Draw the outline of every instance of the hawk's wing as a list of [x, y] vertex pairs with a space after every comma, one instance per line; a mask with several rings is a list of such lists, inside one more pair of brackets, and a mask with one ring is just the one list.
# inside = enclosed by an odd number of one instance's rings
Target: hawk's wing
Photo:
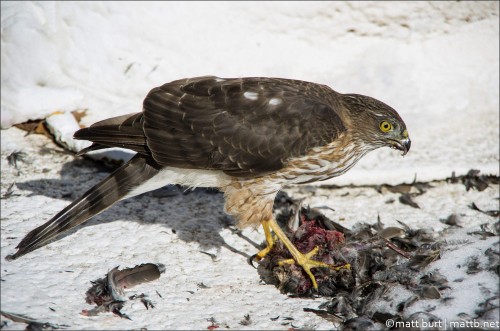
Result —
[[222, 79], [215, 77], [201, 77], [171, 82], [152, 90], [144, 100], [143, 126], [148, 148], [159, 165], [186, 168], [219, 169], [230, 175], [242, 177], [260, 175], [281, 169], [290, 158], [303, 156], [313, 147], [322, 146], [333, 141], [346, 128], [337, 114], [340, 106], [336, 92], [325, 86], [307, 82], [293, 80], [265, 78]]

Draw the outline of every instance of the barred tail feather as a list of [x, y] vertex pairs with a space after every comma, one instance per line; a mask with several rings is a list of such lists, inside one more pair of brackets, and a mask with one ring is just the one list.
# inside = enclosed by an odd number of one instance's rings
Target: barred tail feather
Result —
[[69, 205], [47, 222], [28, 233], [17, 247], [18, 251], [15, 253], [6, 257], [7, 260], [14, 260], [49, 243], [54, 238], [79, 225], [108, 208], [116, 202], [127, 196], [127, 194], [139, 186], [145, 181], [155, 176], [160, 171], [158, 166], [151, 158], [138, 154], [127, 163], [118, 169], [105, 179]]

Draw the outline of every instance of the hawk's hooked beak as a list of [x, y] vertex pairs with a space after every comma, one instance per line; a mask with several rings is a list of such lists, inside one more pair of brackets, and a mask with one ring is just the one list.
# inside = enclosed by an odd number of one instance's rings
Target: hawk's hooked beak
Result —
[[391, 147], [398, 150], [403, 151], [402, 156], [405, 156], [410, 149], [411, 145], [411, 141], [408, 136], [404, 139], [400, 140], [392, 140], [391, 138]]
[[402, 132], [403, 139], [390, 139], [391, 148], [399, 150], [403, 152], [401, 156], [405, 156], [410, 149], [411, 145], [411, 141], [409, 137], [407, 129]]

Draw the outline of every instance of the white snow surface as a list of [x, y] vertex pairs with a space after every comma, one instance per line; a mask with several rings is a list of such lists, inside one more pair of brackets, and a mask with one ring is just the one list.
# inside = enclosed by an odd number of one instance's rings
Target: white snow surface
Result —
[[[69, 325], [71, 329], [207, 329], [211, 324], [208, 319], [214, 318], [221, 329], [262, 329], [287, 330], [292, 327], [304, 329], [336, 329], [340, 326], [307, 312], [302, 308], [318, 309], [328, 298], [306, 299], [292, 298], [282, 294], [272, 285], [263, 284], [257, 271], [246, 263], [246, 258], [259, 250], [254, 245], [264, 241], [263, 230], [245, 229], [239, 237], [228, 224], [224, 214], [222, 194], [196, 191], [186, 194], [175, 188], [165, 189], [123, 201], [56, 241], [14, 261], [6, 262], [5, 258], [29, 231], [48, 220], [73, 200], [108, 175], [93, 163], [69, 154], [45, 137], [36, 135], [25, 136], [25, 132], [13, 128], [1, 131], [1, 251], [1, 310], [23, 314], [41, 321]], [[420, 300], [410, 307], [404, 317], [416, 311], [429, 311], [441, 320], [454, 321], [474, 318], [476, 311], [485, 300], [499, 295], [498, 276], [492, 271], [484, 252], [489, 248], [498, 250], [498, 236], [484, 238], [469, 233], [480, 231], [483, 224], [491, 231], [498, 219], [471, 209], [469, 205], [473, 202], [482, 210], [498, 210], [498, 185], [494, 185], [481, 192], [474, 190], [466, 191], [462, 183], [453, 184], [444, 181], [433, 183], [426, 193], [413, 199], [421, 208], [415, 209], [397, 202], [399, 195], [384, 190], [382, 194], [370, 187], [344, 187], [335, 189], [312, 186], [294, 186], [284, 190], [292, 197], [312, 207], [321, 208], [327, 217], [349, 228], [360, 222], [375, 223], [378, 216], [386, 226], [400, 226], [398, 220], [415, 229], [431, 229], [444, 235], [439, 239], [447, 241], [440, 258], [422, 270], [422, 275], [437, 271], [447, 278], [450, 288], [442, 291], [442, 300]], [[167, 270], [158, 280], [143, 284], [126, 291], [126, 296], [145, 293], [156, 307], [148, 310], [138, 301], [128, 301], [123, 310], [132, 320], [122, 319], [108, 312], [92, 317], [81, 316], [82, 310], [94, 307], [85, 302], [85, 293], [91, 285], [90, 281], [100, 278], [117, 265], [124, 269], [143, 263], [163, 263]], [[387, 294], [374, 309], [395, 314], [395, 306], [415, 294], [399, 285]], [[19, 149], [27, 154], [25, 161], [18, 161], [18, 169], [8, 165], [7, 156]], [[461, 229], [455, 230], [440, 222], [454, 212], [459, 216]], [[473, 274], [466, 273], [471, 259], [477, 259], [481, 271]], [[23, 330], [26, 324], [8, 322], [8, 329]], [[239, 324], [248, 313], [251, 319], [251, 325]], [[12, 183], [15, 183], [11, 197], [4, 197]], [[213, 259], [202, 252], [213, 254]]]
[[[197, 193], [166, 196], [145, 195], [121, 202], [72, 234], [8, 264], [4, 260], [28, 231], [43, 223], [107, 174], [60, 150], [43, 136], [26, 136], [12, 124], [48, 117], [52, 113], [87, 109], [84, 126], [108, 117], [140, 111], [143, 98], [151, 88], [179, 78], [206, 75], [225, 77], [266, 76], [299, 79], [325, 84], [340, 92], [370, 95], [394, 107], [406, 122], [413, 147], [404, 158], [389, 148], [370, 153], [345, 175], [325, 183], [355, 185], [411, 182], [416, 174], [418, 181], [445, 179], [454, 171], [459, 175], [473, 168], [499, 175], [499, 2], [478, 2], [1, 2], [1, 187], [3, 196], [11, 183], [16, 182], [13, 196], [1, 200], [1, 309], [78, 329], [207, 329], [213, 316], [222, 329], [287, 329], [293, 326], [301, 328], [336, 329], [336, 325], [302, 309], [316, 307], [325, 300], [296, 299], [281, 294], [273, 286], [261, 284], [256, 270], [247, 265], [245, 255], [258, 251], [251, 243], [263, 241], [262, 231], [244, 230], [246, 241], [224, 226], [221, 196]], [[443, 305], [439, 300], [420, 300], [412, 309], [419, 311], [435, 306], [432, 313], [442, 319], [457, 320], [463, 313], [473, 317], [479, 303], [498, 293], [498, 277], [486, 270], [470, 276], [461, 268], [474, 256], [485, 266], [483, 252], [498, 241], [498, 237], [482, 240], [467, 234], [497, 220], [467, 207], [474, 201], [482, 210], [498, 210], [498, 185], [481, 192], [464, 190], [463, 185], [442, 183], [415, 199], [421, 210], [397, 203], [397, 194], [380, 194], [370, 188], [344, 188], [334, 191], [326, 188], [288, 189], [290, 194], [313, 206], [331, 206], [336, 210], [324, 214], [350, 228], [358, 221], [375, 222], [378, 214], [387, 226], [398, 226], [397, 219], [417, 228], [445, 229], [440, 220], [456, 212], [461, 218], [463, 229], [449, 235], [457, 243], [427, 268], [440, 271], [450, 282], [452, 300]], [[141, 285], [138, 291], [148, 294], [157, 307], [148, 311], [140, 302], [129, 302], [124, 309], [133, 321], [118, 318], [111, 313], [90, 317], [80, 316], [81, 309], [91, 309], [83, 297], [91, 282], [119, 264], [122, 268], [150, 262], [165, 263], [168, 271], [157, 281]], [[27, 163], [19, 162], [19, 171], [7, 165], [6, 156], [18, 150], [28, 153]], [[70, 142], [71, 131], [55, 120], [56, 132]], [[249, 313], [253, 323], [246, 327], [239, 323]], [[9, 328], [24, 330], [25, 324], [8, 322]], [[218, 255], [215, 262], [200, 250]], [[395, 300], [408, 293], [392, 293]], [[203, 282], [209, 289], [198, 287]], [[294, 317], [293, 323], [283, 318]]]
[[407, 124], [412, 142], [411, 152], [403, 160], [396, 151], [380, 150], [367, 155], [352, 171], [332, 182], [339, 184], [375, 184], [382, 180], [393, 184], [414, 179], [429, 180], [443, 178], [455, 171], [460, 175], [472, 168], [498, 175], [499, 149], [499, 2], [166, 2], [2, 2], [1, 75], [1, 128], [31, 119], [43, 118], [55, 111], [89, 110], [83, 121], [86, 126], [108, 117], [140, 111], [142, 100], [150, 89], [176, 79], [193, 76], [212, 75], [223, 77], [269, 76], [299, 79], [326, 84], [339, 92], [364, 94], [380, 99], [397, 109]]

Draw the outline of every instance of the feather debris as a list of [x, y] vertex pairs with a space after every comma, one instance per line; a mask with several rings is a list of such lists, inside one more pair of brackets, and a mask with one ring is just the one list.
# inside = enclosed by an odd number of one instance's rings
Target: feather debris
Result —
[[[112, 269], [106, 276], [95, 281], [90, 281], [93, 285], [86, 293], [86, 302], [89, 304], [95, 304], [98, 306], [90, 310], [83, 310], [81, 315], [90, 316], [94, 316], [102, 312], [112, 312], [120, 317], [129, 319], [131, 318], [121, 312], [126, 300], [124, 297], [124, 290], [128, 289], [146, 282], [150, 282], [159, 278], [161, 274], [165, 272], [165, 266], [162, 264], [147, 263], [131, 268], [120, 270], [118, 266]], [[155, 307], [147, 298], [145, 294], [129, 296], [130, 300], [140, 299], [147, 309]]]
[[27, 156], [28, 156], [27, 153], [20, 151], [15, 151], [10, 154], [7, 157], [8, 164], [16, 169], [18, 169], [18, 162], [26, 162]]
[[[305, 312], [311, 312], [334, 323], [340, 330], [378, 330], [384, 328], [388, 319], [404, 322], [416, 319], [426, 321], [435, 321], [436, 317], [428, 312], [421, 311], [407, 317], [408, 309], [419, 300], [438, 300], [443, 303], [453, 298], [449, 296], [450, 284], [445, 276], [436, 271], [425, 271], [433, 261], [440, 259], [442, 251], [450, 249], [448, 242], [440, 240], [440, 236], [431, 229], [414, 229], [399, 220], [400, 226], [385, 227], [379, 218], [375, 224], [358, 223], [351, 229], [344, 231], [340, 225], [330, 220], [318, 210], [311, 209], [301, 203], [280, 195], [276, 200], [277, 220], [288, 230], [288, 234], [294, 244], [300, 249], [301, 245], [324, 245], [330, 249], [320, 250], [315, 259], [329, 263], [349, 263], [352, 268], [334, 271], [317, 268], [313, 269], [319, 287], [317, 292], [312, 289], [305, 274], [293, 265], [278, 266], [278, 261], [289, 257], [278, 242], [268, 255], [260, 261], [258, 270], [263, 281], [274, 285], [291, 296], [328, 298], [318, 309], [304, 308]], [[487, 270], [500, 275], [500, 264], [499, 243], [483, 251], [489, 263], [485, 265], [478, 262], [479, 257], [471, 256], [462, 267], [467, 273], [472, 274]], [[498, 303], [498, 295], [479, 305], [475, 318], [483, 320], [494, 320], [500, 310]], [[380, 310], [380, 302], [390, 298], [389, 292], [410, 291], [400, 303], [390, 302], [394, 310], [390, 312]], [[497, 236], [500, 232], [500, 222], [496, 222], [491, 228], [486, 224], [482, 225], [480, 231], [466, 233], [485, 237]], [[443, 223], [457, 226], [459, 221], [458, 215], [450, 215]], [[332, 238], [344, 238], [327, 244], [323, 243], [327, 235]], [[329, 231], [339, 232], [333, 236]]]
[[470, 169], [466, 175], [460, 176], [456, 176], [454, 171], [451, 176], [445, 180], [451, 183], [458, 183], [460, 180], [465, 187], [467, 192], [471, 189], [476, 189], [474, 190], [482, 191], [489, 187], [492, 184], [499, 184], [499, 177], [494, 175], [488, 175], [480, 174], [480, 170], [474, 169]]

